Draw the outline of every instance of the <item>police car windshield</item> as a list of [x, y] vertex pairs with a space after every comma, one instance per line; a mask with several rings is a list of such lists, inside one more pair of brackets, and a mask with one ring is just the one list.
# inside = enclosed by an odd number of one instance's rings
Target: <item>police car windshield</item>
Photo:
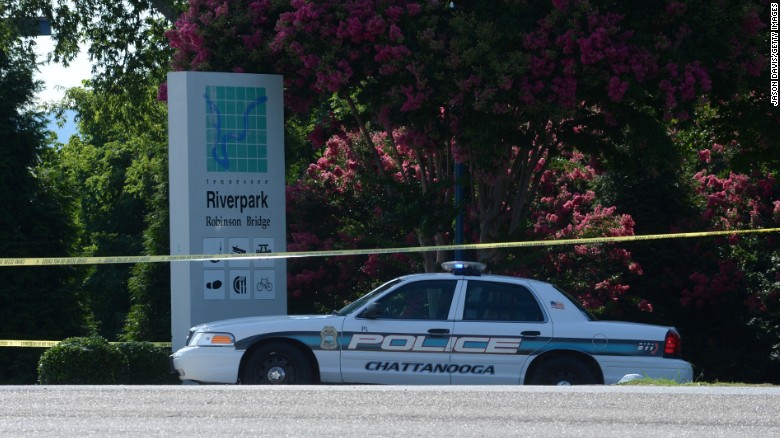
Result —
[[373, 298], [395, 285], [402, 281], [400, 278], [397, 278], [385, 283], [353, 302], [349, 304], [340, 310], [334, 313], [340, 316], [345, 316], [351, 313], [355, 310], [361, 307]]

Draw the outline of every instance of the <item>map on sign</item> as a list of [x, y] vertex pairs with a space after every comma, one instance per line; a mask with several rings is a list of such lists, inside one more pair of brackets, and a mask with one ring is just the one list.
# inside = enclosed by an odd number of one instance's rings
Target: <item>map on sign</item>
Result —
[[263, 88], [219, 86], [206, 86], [203, 96], [206, 102], [207, 172], [266, 173], [268, 169], [268, 157], [266, 103], [268, 99]]

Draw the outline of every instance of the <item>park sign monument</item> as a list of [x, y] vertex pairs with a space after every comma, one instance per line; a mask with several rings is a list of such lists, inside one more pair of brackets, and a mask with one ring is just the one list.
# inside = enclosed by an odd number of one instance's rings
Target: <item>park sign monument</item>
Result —
[[[170, 72], [168, 76], [170, 221], [171, 255], [257, 255], [286, 251], [284, 134], [282, 77], [277, 75], [195, 72]], [[225, 259], [211, 258], [200, 261], [175, 261], [171, 263], [171, 322], [173, 351], [184, 346], [189, 327], [214, 320], [251, 316], [287, 314], [286, 259], [229, 257]]]

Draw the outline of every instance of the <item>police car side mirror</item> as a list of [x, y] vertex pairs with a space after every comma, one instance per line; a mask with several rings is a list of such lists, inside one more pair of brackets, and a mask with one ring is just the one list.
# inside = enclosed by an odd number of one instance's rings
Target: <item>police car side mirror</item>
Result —
[[374, 319], [378, 317], [383, 314], [385, 310], [385, 306], [378, 302], [371, 302], [366, 308], [362, 315], [365, 318], [370, 319]]

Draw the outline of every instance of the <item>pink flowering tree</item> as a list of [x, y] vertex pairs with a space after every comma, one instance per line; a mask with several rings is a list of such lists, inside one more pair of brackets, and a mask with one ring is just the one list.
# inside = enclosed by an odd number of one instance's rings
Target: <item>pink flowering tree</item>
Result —
[[[425, 202], [428, 208], [415, 211], [416, 223], [410, 223], [410, 208], [393, 210], [404, 219], [399, 225], [415, 231], [420, 245], [444, 243], [441, 227], [427, 215], [452, 209], [452, 159], [448, 148], [449, 138], [441, 134], [444, 116], [437, 99], [429, 99], [436, 87], [433, 78], [442, 68], [434, 45], [440, 16], [446, 9], [435, 3], [361, 1], [285, 2], [208, 2], [195, 2], [168, 35], [177, 51], [174, 66], [178, 68], [282, 73], [285, 77], [286, 106], [295, 114], [311, 114], [315, 121], [310, 138], [314, 147], [322, 147], [330, 134], [358, 135], [351, 138], [351, 168], [346, 169], [359, 179], [372, 181], [371, 188], [383, 191], [383, 204], [403, 206]], [[435, 254], [425, 254], [425, 270], [434, 270]], [[323, 105], [331, 106], [324, 118], [318, 115]], [[414, 166], [405, 159], [407, 155], [414, 155]], [[420, 49], [413, 53], [413, 45]]]
[[[287, 186], [288, 251], [362, 249], [389, 246], [413, 246], [416, 242], [415, 233], [404, 227], [386, 225], [397, 221], [383, 210], [383, 193], [377, 185], [358, 177], [356, 158], [352, 151], [352, 142], [360, 139], [360, 133], [344, 134], [331, 137], [326, 143], [321, 156], [307, 167], [299, 179]], [[288, 272], [288, 302], [290, 312], [331, 311], [364, 294], [376, 284], [377, 279], [386, 279], [420, 270], [419, 258], [408, 254], [395, 254], [385, 255], [374, 254], [364, 257], [303, 258], [290, 260]], [[377, 134], [374, 139], [381, 145], [381, 134]]]
[[[317, 173], [316, 177], [306, 177], [287, 187], [288, 225], [288, 251], [305, 251], [359, 249], [378, 247], [387, 241], [397, 241], [403, 237], [390, 230], [379, 226], [375, 217], [377, 213], [365, 196], [366, 192], [346, 184], [340, 187], [339, 176], [330, 177]], [[330, 313], [367, 292], [376, 285], [376, 279], [386, 279], [420, 269], [417, 259], [404, 254], [380, 255], [375, 254], [367, 257], [353, 257], [301, 258], [290, 259], [288, 273], [288, 312], [293, 313]]]
[[[554, 282], [579, 298], [585, 306], [598, 314], [611, 317], [620, 317], [627, 308], [639, 312], [653, 312], [652, 303], [631, 293], [630, 283], [635, 276], [642, 275], [642, 266], [633, 260], [631, 253], [623, 247], [612, 244], [589, 244], [591, 245], [555, 246], [530, 249], [509, 257], [508, 270], [519, 275], [545, 279]], [[531, 205], [530, 226], [526, 231], [526, 240], [551, 240], [634, 235], [634, 224], [631, 216], [617, 212], [615, 207], [606, 207], [601, 204], [593, 190], [593, 182], [599, 172], [585, 160], [584, 154], [575, 153], [566, 158], [562, 157], [555, 159], [544, 172], [540, 180], [539, 195]]]
[[[682, 332], [686, 346], [686, 356], [697, 364], [698, 371], [706, 380], [777, 381], [780, 315], [780, 278], [778, 274], [780, 242], [778, 233], [769, 233], [636, 242], [627, 246], [643, 269], [644, 275], [631, 281], [631, 292], [653, 304], [654, 312], [631, 315], [632, 319], [650, 322], [676, 325]], [[692, 124], [684, 129], [675, 129], [672, 139], [686, 161], [676, 172], [658, 180], [657, 191], [666, 178], [680, 186], [675, 193], [682, 199], [670, 199], [667, 212], [653, 208], [637, 217], [657, 218], [658, 227], [651, 232], [677, 232], [774, 228], [779, 226], [777, 155], [769, 153], [774, 119], [765, 102], [759, 106], [748, 105], [756, 98], [738, 99], [725, 107], [702, 106], [698, 109]], [[673, 154], [668, 152], [669, 161], [675, 161]], [[640, 179], [636, 174], [630, 173], [632, 179]]]
[[[680, 294], [680, 303], [690, 316], [710, 330], [703, 331], [701, 344], [711, 346], [701, 354], [712, 357], [712, 363], [720, 363], [710, 374], [725, 373], [741, 375], [743, 380], [756, 381], [773, 370], [780, 369], [780, 279], [780, 234], [735, 235], [703, 241], [693, 247], [693, 262]], [[736, 172], [731, 162], [756, 145], [743, 146], [739, 141], [721, 143], [713, 142], [699, 149], [695, 163], [694, 186], [701, 214], [699, 222], [713, 230], [780, 228], [780, 186], [777, 169], [756, 161], [745, 173]], [[740, 360], [730, 357], [713, 357], [721, 345], [733, 351], [745, 349]], [[744, 360], [755, 361], [758, 365], [750, 371], [744, 369]]]
[[762, 66], [767, 62], [759, 50], [762, 34], [758, 3], [713, 5], [703, 2], [647, 2], [640, 5], [628, 2], [606, 5], [589, 1], [564, 0], [543, 4], [505, 2], [497, 18], [493, 3], [457, 3], [448, 58], [451, 76], [457, 87], [449, 102], [453, 105], [451, 121], [456, 133], [458, 156], [467, 161], [476, 180], [480, 220], [480, 241], [487, 242], [520, 235], [532, 203], [548, 162], [559, 153], [575, 148], [600, 154], [627, 140], [637, 119], [649, 116], [675, 124], [689, 119], [698, 103], [707, 98], [718, 104], [740, 90], [756, 90]]
[[[395, 224], [402, 243], [411, 230], [419, 244], [450, 243], [453, 217], [453, 167], [456, 162], [467, 167], [465, 210], [471, 213], [474, 241], [487, 242], [528, 237], [529, 226], [534, 238], [604, 232], [633, 233], [628, 219], [609, 205], [601, 205], [580, 188], [561, 194], [542, 192], [550, 177], [550, 164], [578, 149], [595, 157], [613, 150], [634, 134], [637, 115], [676, 126], [694, 116], [693, 109], [706, 99], [716, 106], [755, 83], [766, 62], [759, 50], [762, 32], [759, 3], [716, 5], [705, 2], [596, 3], [580, 0], [563, 0], [546, 3], [504, 2], [499, 5], [484, 2], [348, 1], [194, 0], [167, 36], [176, 50], [173, 66], [179, 69], [274, 73], [285, 75], [285, 102], [291, 114], [312, 121], [309, 138], [318, 155], [306, 171], [304, 186], [317, 187], [330, 202], [339, 197], [371, 205], [376, 223]], [[572, 229], [552, 222], [543, 228], [532, 204], [553, 211], [576, 199], [585, 206], [569, 219]], [[613, 274], [601, 278], [593, 306], [600, 307], [626, 289]], [[497, 263], [513, 259], [510, 253], [485, 251], [479, 257]], [[425, 254], [424, 269], [434, 270], [437, 254]]]
[[[708, 2], [704, 1], [608, 2], [576, 0], [481, 2], [404, 1], [194, 0], [167, 36], [175, 50], [175, 69], [272, 73], [284, 75], [287, 112], [301, 127], [311, 152], [296, 150], [299, 166], [288, 184], [289, 250], [362, 248], [451, 243], [454, 213], [453, 168], [457, 162], [466, 169], [462, 182], [468, 241], [536, 240], [772, 226], [778, 222], [778, 117], [768, 106], [767, 2]], [[733, 357], [750, 357], [770, 364], [766, 357], [778, 357], [778, 236], [741, 236], [737, 238], [650, 242], [481, 252], [477, 257], [489, 261], [493, 270], [555, 280], [603, 315], [679, 325], [695, 362], [723, 364], [716, 377], [737, 369]], [[416, 255], [294, 260], [290, 270], [291, 310], [332, 309], [367, 289], [373, 281], [413, 269], [433, 270], [439, 254], [425, 254], [421, 261]], [[729, 359], [717, 351], [739, 351]]]
[[[455, 161], [469, 165], [482, 243], [519, 236], [547, 162], [562, 151], [581, 145], [592, 148], [621, 133], [619, 126], [631, 124], [629, 109], [650, 108], [668, 120], [687, 120], [694, 103], [710, 94], [715, 84], [726, 78], [732, 85], [764, 64], [752, 43], [758, 35], [757, 7], [748, 4], [720, 10], [704, 2], [688, 3], [619, 4], [601, 8], [584, 1], [555, 1], [543, 6], [506, 1], [499, 10], [485, 3], [388, 1], [273, 2], [268, 0], [234, 1], [194, 1], [168, 36], [176, 49], [175, 68], [281, 73], [285, 76], [286, 104], [299, 114], [329, 102], [338, 113], [338, 122], [361, 135], [362, 147], [355, 148], [361, 178], [377, 177], [389, 202], [399, 204], [409, 199], [403, 193], [430, 204], [414, 227], [421, 245], [445, 242], [444, 232], [425, 214], [452, 204], [451, 170]], [[407, 133], [417, 166], [414, 173], [403, 168], [403, 160], [391, 134], [400, 129]], [[740, 51], [724, 50], [716, 63], [708, 56], [717, 46], [701, 54], [696, 50], [706, 34], [721, 33], [709, 44], [741, 44]], [[384, 131], [388, 143], [377, 148], [372, 132]], [[396, 167], [388, 169], [380, 151], [386, 149]], [[487, 253], [481, 257], [497, 260], [498, 254]], [[429, 271], [434, 265], [429, 257], [424, 264]], [[746, 67], [735, 76], [734, 65]]]

